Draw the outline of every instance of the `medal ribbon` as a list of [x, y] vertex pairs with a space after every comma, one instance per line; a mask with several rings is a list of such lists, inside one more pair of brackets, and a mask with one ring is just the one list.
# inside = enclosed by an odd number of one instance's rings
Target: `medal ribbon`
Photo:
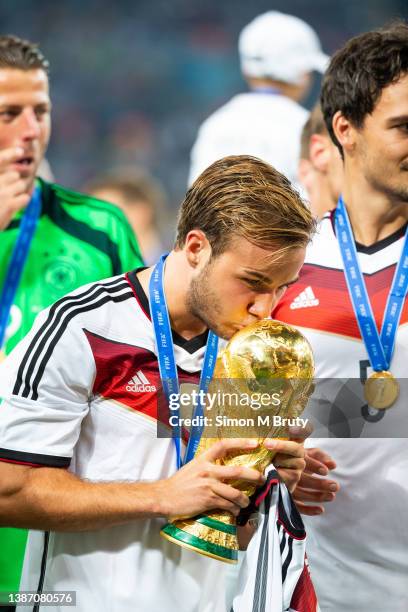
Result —
[[282, 93], [278, 88], [263, 86], [265, 87], [252, 87], [250, 91], [252, 93], [259, 94], [257, 93], [263, 94], [278, 95], [282, 95]]
[[364, 279], [359, 264], [353, 233], [347, 211], [343, 200], [340, 196], [335, 213], [335, 225], [338, 242], [343, 261], [345, 274], [350, 297], [359, 327], [368, 355], [372, 368], [376, 371], [388, 371], [390, 366], [394, 350], [397, 330], [408, 287], [408, 227], [406, 233], [402, 253], [395, 271], [385, 310], [380, 334], [379, 335]]
[[3, 289], [0, 295], [0, 350], [5, 343], [5, 337], [10, 313], [28, 255], [30, 246], [36, 227], [41, 210], [41, 194], [40, 189], [36, 187], [28, 204], [20, 223], [20, 228], [7, 269], [4, 282]]
[[[164, 290], [164, 284], [163, 280], [165, 259], [168, 255], [163, 255], [153, 270], [149, 285], [149, 302], [156, 343], [160, 376], [166, 398], [169, 402], [171, 394], [179, 394], [180, 391], [169, 316]], [[203, 365], [199, 384], [198, 403], [194, 411], [193, 418], [203, 416], [203, 408], [201, 401], [202, 391], [206, 393], [214, 371], [218, 348], [218, 338], [213, 332], [209, 331]], [[177, 457], [177, 465], [178, 469], [193, 458], [200, 440], [203, 427], [196, 426], [192, 427], [183, 463], [181, 456], [181, 430], [179, 426], [173, 426], [173, 438], [175, 445]], [[172, 410], [172, 415], [176, 416], [178, 422], [179, 410]]]

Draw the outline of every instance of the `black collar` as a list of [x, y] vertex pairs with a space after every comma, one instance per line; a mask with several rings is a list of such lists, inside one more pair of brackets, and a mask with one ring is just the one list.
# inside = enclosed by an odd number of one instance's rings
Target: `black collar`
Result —
[[[393, 243], [397, 241], [404, 236], [408, 226], [408, 221], [400, 228], [390, 235], [385, 238], [380, 240], [373, 244], [368, 246], [362, 244], [356, 241], [355, 243], [357, 252], [359, 252], [370, 255], [380, 251], [385, 248], [389, 246]], [[335, 221], [335, 208], [329, 214], [332, 227], [334, 233], [336, 236]]]
[[[206, 346], [208, 335], [208, 328], [205, 332], [188, 340], [179, 335], [176, 331], [172, 330], [172, 336], [174, 344], [182, 348], [189, 353], [193, 354], [201, 348]], [[151, 318], [149, 300], [136, 274], [147, 268], [145, 267], [141, 267], [134, 270], [127, 275], [134, 290], [136, 296], [143, 310], [150, 320]]]

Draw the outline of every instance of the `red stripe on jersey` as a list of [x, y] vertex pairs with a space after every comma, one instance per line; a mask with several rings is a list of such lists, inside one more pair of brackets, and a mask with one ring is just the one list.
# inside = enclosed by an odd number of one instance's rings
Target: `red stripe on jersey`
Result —
[[[353, 338], [361, 338], [358, 326], [349, 295], [343, 270], [330, 269], [315, 265], [305, 264], [302, 269], [299, 281], [288, 289], [272, 313], [273, 318], [301, 327], [334, 333]], [[378, 328], [380, 331], [384, 312], [395, 269], [395, 264], [385, 269], [370, 275], [363, 275]], [[309, 288], [313, 291], [314, 298], [319, 301], [317, 305], [302, 305], [302, 293]], [[408, 321], [408, 300], [406, 300], [401, 317], [401, 324]], [[296, 299], [301, 300], [296, 305]]]
[[[163, 393], [160, 393], [161, 385], [158, 362], [156, 355], [147, 349], [111, 340], [84, 330], [94, 356], [96, 368], [96, 374], [92, 392], [107, 399], [114, 400], [135, 411], [156, 419], [158, 415], [158, 402], [163, 400]], [[199, 373], [189, 373], [178, 367], [179, 384], [188, 383], [199, 384]], [[167, 413], [167, 408], [164, 407], [160, 417], [162, 421]]]
[[279, 517], [278, 517], [277, 521], [282, 527], [287, 534], [295, 540], [300, 541], [302, 541], [306, 539], [306, 531], [303, 536], [300, 537], [296, 535], [290, 530], [289, 531], [288, 526], [286, 522]]
[[30, 463], [31, 462], [18, 461], [0, 457], [0, 461], [3, 462], [15, 464], [24, 465], [34, 467], [51, 467], [40, 464]]
[[305, 560], [305, 564], [301, 575], [300, 576], [293, 593], [290, 605], [290, 609], [296, 612], [317, 612], [318, 606], [317, 598], [308, 567], [306, 557]]
[[256, 507], [260, 507], [261, 503], [262, 503], [272, 487], [276, 485], [280, 482], [278, 478], [276, 478], [268, 481], [267, 487], [262, 492], [256, 499], [255, 503]]

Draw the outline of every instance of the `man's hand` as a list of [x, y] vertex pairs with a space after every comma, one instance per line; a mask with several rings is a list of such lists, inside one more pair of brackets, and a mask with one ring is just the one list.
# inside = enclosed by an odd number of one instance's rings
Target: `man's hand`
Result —
[[267, 449], [277, 451], [272, 460], [273, 464], [277, 470], [280, 476], [290, 492], [293, 492], [300, 479], [306, 464], [305, 459], [305, 451], [303, 446], [303, 442], [290, 441], [275, 439], [266, 439], [263, 444]]
[[16, 212], [23, 208], [25, 208], [30, 200], [30, 195], [26, 191], [26, 182], [20, 178], [20, 174], [10, 168], [11, 164], [21, 158], [25, 151], [21, 148], [17, 147], [0, 150], [0, 230], [4, 229], [10, 223]]
[[[328, 475], [330, 470], [336, 468], [336, 463], [329, 455], [318, 448], [306, 449], [306, 468], [300, 479], [296, 488], [293, 493], [293, 498], [300, 512], [306, 515], [319, 515], [325, 511], [324, 507], [317, 502], [329, 502], [334, 500], [339, 487], [336, 481], [322, 477]], [[304, 502], [312, 502], [310, 505]]]
[[187, 518], [207, 511], [219, 509], [228, 511], [237, 516], [241, 508], [246, 507], [249, 503], [249, 498], [241, 491], [228, 484], [228, 481], [245, 481], [257, 487], [262, 485], [265, 481], [264, 476], [257, 470], [243, 466], [216, 465], [215, 461], [222, 458], [230, 451], [240, 450], [247, 451], [258, 447], [257, 440], [233, 439], [225, 439], [216, 443], [210, 448], [184, 466], [170, 478], [153, 483], [161, 500], [160, 505], [163, 514], [172, 518]]

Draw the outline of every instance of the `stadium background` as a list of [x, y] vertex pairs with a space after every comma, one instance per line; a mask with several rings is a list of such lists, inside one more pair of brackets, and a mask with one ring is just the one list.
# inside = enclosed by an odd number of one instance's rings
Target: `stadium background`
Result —
[[[331, 53], [352, 35], [381, 25], [396, 17], [408, 18], [407, 0], [256, 0], [249, 3], [242, 0], [118, 0], [72, 0], [60, 2], [53, 0], [17, 0], [0, 3], [1, 32], [25, 36], [39, 43], [51, 63], [51, 80], [53, 107], [53, 132], [48, 157], [58, 182], [78, 189], [85, 181], [104, 170], [125, 166], [142, 165], [161, 181], [169, 197], [170, 204], [175, 210], [185, 190], [190, 152], [198, 127], [204, 118], [234, 94], [246, 89], [238, 68], [237, 39], [241, 28], [258, 14], [273, 8], [302, 17], [315, 28], [327, 53]], [[315, 99], [319, 85], [317, 81], [306, 106]]]

